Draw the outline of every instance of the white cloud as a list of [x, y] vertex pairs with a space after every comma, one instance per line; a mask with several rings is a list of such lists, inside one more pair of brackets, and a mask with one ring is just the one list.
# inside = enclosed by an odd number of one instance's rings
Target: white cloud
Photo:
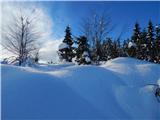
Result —
[[57, 50], [58, 52], [58, 47], [62, 41], [63, 40], [49, 40], [46, 42], [45, 43], [41, 49], [40, 50], [40, 58], [42, 61], [46, 61], [50, 62], [52, 60], [54, 62], [58, 62], [59, 58], [58, 57]]
[[[3, 2], [2, 4], [1, 13], [3, 14], [0, 14], [1, 22], [2, 23], [0, 27], [3, 28], [4, 28], [9, 25], [13, 22], [14, 22], [12, 18], [13, 18], [13, 16], [23, 13], [23, 15], [27, 16], [31, 16], [32, 19], [35, 15], [37, 17], [36, 19], [36, 23], [34, 24], [39, 32], [42, 33], [43, 37], [41, 38], [39, 42], [41, 43], [42, 47], [40, 50], [40, 54], [41, 60], [45, 61], [49, 61], [51, 60], [56, 61], [58, 60], [57, 51], [58, 45], [60, 44], [61, 40], [54, 40], [52, 33], [53, 27], [53, 22], [51, 18], [48, 14], [46, 9], [39, 6], [34, 3], [30, 2]], [[8, 52], [4, 50], [3, 50], [1, 54], [1, 58], [8, 57], [12, 54], [8, 54]], [[1, 29], [1, 32], [3, 32], [6, 30]], [[2, 42], [3, 42], [2, 38], [1, 41]]]
[[36, 27], [36, 30], [37, 28], [38, 32], [43, 33], [43, 38], [49, 37], [52, 33], [52, 29], [53, 23], [50, 17], [47, 13], [47, 9], [46, 11], [43, 7], [43, 10], [40, 6], [36, 6], [35, 3], [31, 4], [33, 2], [3, 2], [2, 5], [2, 10], [1, 8], [2, 14], [2, 28], [5, 28], [6, 25], [10, 25], [11, 24], [14, 22], [13, 16], [19, 16], [21, 14], [27, 17], [31, 20], [36, 21], [34, 22], [33, 22]]

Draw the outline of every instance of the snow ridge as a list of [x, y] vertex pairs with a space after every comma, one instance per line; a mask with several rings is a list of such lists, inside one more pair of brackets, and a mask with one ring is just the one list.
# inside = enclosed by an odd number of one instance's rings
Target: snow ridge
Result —
[[111, 60], [100, 66], [86, 65], [62, 64], [64, 65], [40, 65], [33, 68], [29, 67], [19, 67], [8, 65], [1, 65], [2, 70], [2, 118], [7, 119], [74, 119], [160, 119], [159, 108], [159, 103], [157, 102], [153, 92], [149, 90], [148, 84], [160, 84], [160, 66], [156, 64], [151, 63], [130, 58], [124, 58], [122, 57]]

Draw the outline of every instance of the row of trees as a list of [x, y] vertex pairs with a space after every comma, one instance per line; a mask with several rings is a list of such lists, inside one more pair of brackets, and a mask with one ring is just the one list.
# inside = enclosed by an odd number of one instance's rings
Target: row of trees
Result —
[[[58, 53], [60, 58], [60, 60], [64, 60], [68, 62], [72, 62], [72, 60], [75, 56], [76, 58], [76, 60], [74, 60], [80, 64], [90, 64], [91, 62], [90, 55], [89, 44], [87, 42], [87, 38], [85, 36], [81, 36], [78, 38], [77, 39], [77, 40], [73, 42], [73, 38], [71, 36], [71, 30], [69, 26], [67, 26], [65, 33], [66, 31], [66, 35], [62, 43], [63, 44], [60, 44]], [[79, 46], [76, 47], [73, 47], [73, 43], [75, 43]]]
[[[71, 33], [71, 29], [68, 25], [66, 29], [66, 34], [65, 38], [59, 48], [58, 54], [59, 54], [61, 60], [66, 60], [64, 61], [72, 62], [73, 58], [77, 58], [74, 60], [80, 64], [87, 64], [94, 63], [99, 64], [100, 61], [105, 61], [118, 57], [128, 57], [126, 56], [132, 57], [143, 60], [156, 63], [160, 63], [160, 27], [156, 26], [154, 27], [151, 21], [149, 21], [147, 29], [143, 29], [143, 31], [142, 32], [138, 23], [136, 23], [133, 32], [133, 34], [130, 39], [124, 40], [122, 41], [124, 42], [120, 42], [120, 39], [113, 40], [113, 39], [109, 37], [103, 38], [104, 37], [102, 33], [105, 33], [106, 31], [105, 29], [101, 30], [102, 29], [98, 29], [92, 37], [93, 39], [92, 44], [89, 40], [90, 37], [86, 35], [78, 37], [73, 40]], [[101, 26], [105, 26], [104, 24]], [[101, 25], [102, 23], [98, 24]]]
[[128, 51], [129, 56], [134, 57], [138, 59], [144, 60], [157, 63], [160, 63], [160, 28], [159, 26], [155, 26], [155, 28], [150, 20], [148, 24], [147, 30], [145, 29], [144, 28], [142, 32], [140, 29], [140, 27], [138, 23], [135, 24], [135, 26], [133, 34], [130, 40], [128, 48], [124, 49], [127, 51]]
[[[149, 23], [147, 28], [141, 31], [139, 24], [137, 22], [135, 25], [132, 37], [130, 39], [124, 40], [116, 39], [116, 40], [109, 37], [108, 33], [112, 31], [113, 27], [111, 24], [111, 19], [105, 14], [100, 14], [94, 13], [93, 15], [89, 16], [83, 20], [81, 27], [81, 31], [83, 32], [83, 36], [73, 38], [71, 33], [71, 29], [68, 25], [66, 29], [66, 34], [64, 39], [62, 43], [59, 47], [58, 53], [61, 59], [70, 62], [74, 60], [80, 64], [89, 64], [94, 63], [99, 64], [100, 61], [106, 61], [118, 57], [122, 57], [128, 56], [143, 60], [149, 61], [151, 62], [160, 63], [160, 27], [154, 27], [151, 21]], [[43, 35], [38, 31], [36, 25], [37, 17], [34, 10], [31, 16], [23, 15], [22, 13], [15, 16], [12, 20], [12, 24], [5, 26], [5, 30], [2, 30], [2, 37], [3, 41], [1, 44], [5, 49], [9, 51], [16, 56], [15, 62], [17, 60], [19, 65], [23, 65], [30, 59], [35, 62], [38, 62], [39, 58], [38, 52], [40, 47], [39, 44], [39, 40]]]

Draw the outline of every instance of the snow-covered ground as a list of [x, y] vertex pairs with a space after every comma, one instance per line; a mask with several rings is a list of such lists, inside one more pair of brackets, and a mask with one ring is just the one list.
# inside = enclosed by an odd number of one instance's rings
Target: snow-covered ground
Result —
[[82, 65], [80, 66], [72, 64], [50, 65], [40, 65], [33, 68], [29, 67], [20, 67], [8, 65], [1, 65], [2, 79], [2, 118], [5, 119], [40, 119], [96, 119], [140, 119], [138, 120], [147, 119], [160, 119], [160, 103], [158, 103], [156, 98], [153, 92], [148, 86], [148, 84], [155, 84], [160, 83], [160, 65], [150, 63], [130, 58], [116, 58], [118, 59], [111, 60], [100, 66]]

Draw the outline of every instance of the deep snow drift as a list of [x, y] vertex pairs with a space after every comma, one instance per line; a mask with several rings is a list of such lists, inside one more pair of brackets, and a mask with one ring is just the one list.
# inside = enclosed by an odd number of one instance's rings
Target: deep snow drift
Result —
[[109, 61], [105, 64], [100, 66], [90, 66], [84, 65], [80, 66], [71, 64], [57, 65], [40, 65], [36, 67], [32, 68], [28, 67], [19, 67], [8, 65], [1, 65], [2, 79], [2, 118], [5, 119], [72, 119], [142, 119], [160, 119], [160, 103], [158, 103], [153, 93], [147, 85], [152, 83], [159, 84], [160, 82], [160, 65], [150, 63], [137, 60], [130, 58], [118, 58], [113, 60]]

